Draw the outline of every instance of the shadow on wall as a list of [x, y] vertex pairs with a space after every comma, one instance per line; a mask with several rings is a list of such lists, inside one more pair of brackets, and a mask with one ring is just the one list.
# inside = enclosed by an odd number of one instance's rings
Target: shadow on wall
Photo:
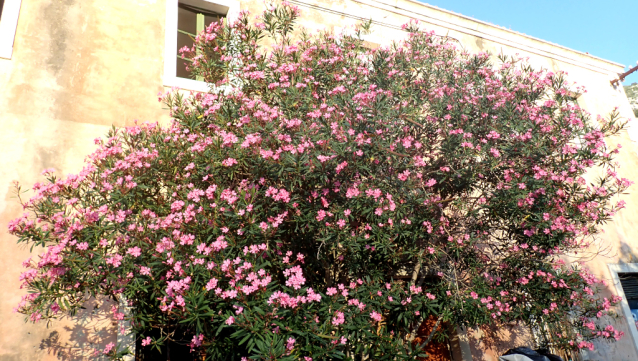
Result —
[[[113, 304], [112, 302], [101, 302], [101, 304], [94, 300], [90, 300], [84, 306], [85, 308], [77, 312], [76, 316], [72, 318], [67, 318], [67, 323], [71, 326], [65, 326], [58, 330], [51, 331], [48, 336], [40, 342], [39, 349], [55, 357], [59, 360], [70, 361], [74, 361], [95, 360], [102, 359], [102, 350], [107, 343], [116, 341], [117, 323], [112, 319], [110, 309]], [[55, 320], [51, 326], [55, 327]]]
[[621, 263], [638, 263], [638, 255], [633, 251], [631, 246], [627, 243], [621, 240], [620, 245], [620, 252], [619, 259]]
[[531, 334], [528, 328], [522, 325], [514, 324], [502, 324], [489, 327], [484, 327], [467, 331], [470, 342], [473, 361], [493, 361], [498, 360], [498, 356], [502, 355], [512, 348], [525, 346], [533, 348]]

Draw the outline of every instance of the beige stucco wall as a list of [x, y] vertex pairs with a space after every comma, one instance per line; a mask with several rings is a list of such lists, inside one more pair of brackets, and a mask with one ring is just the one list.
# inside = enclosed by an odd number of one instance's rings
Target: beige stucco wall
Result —
[[15, 238], [6, 233], [7, 222], [23, 212], [15, 198], [12, 182], [18, 180], [27, 187], [42, 179], [40, 172], [45, 168], [55, 168], [60, 176], [81, 170], [83, 158], [94, 149], [92, 139], [104, 135], [112, 124], [118, 126], [131, 125], [135, 119], [158, 120], [168, 117], [157, 99], [157, 93], [162, 90], [162, 56], [164, 36], [164, 5], [162, 1], [24, 0], [22, 4], [12, 60], [0, 59], [0, 205], [0, 361], [53, 360], [95, 359], [89, 355], [94, 344], [102, 346], [113, 338], [115, 327], [98, 313], [94, 318], [87, 311], [79, 324], [68, 320], [53, 323], [49, 329], [45, 324], [25, 324], [21, 315], [12, 312], [23, 293], [19, 288], [18, 275], [22, 271], [21, 262], [29, 256], [28, 249], [16, 245]]
[[[68, 320], [53, 323], [49, 329], [43, 324], [24, 324], [22, 316], [11, 312], [22, 296], [18, 280], [22, 261], [29, 256], [28, 250], [16, 245], [15, 238], [6, 234], [6, 223], [22, 212], [14, 196], [12, 181], [19, 181], [26, 186], [42, 180], [40, 173], [44, 168], [56, 168], [60, 175], [79, 171], [85, 155], [93, 150], [93, 138], [104, 135], [110, 126], [131, 125], [135, 119], [166, 122], [169, 118], [155, 95], [162, 90], [165, 7], [164, 0], [23, 0], [12, 60], [0, 59], [0, 139], [2, 146], [0, 157], [0, 340], [0, 360], [70, 360], [93, 359], [88, 354], [92, 345], [112, 338], [114, 327], [110, 321], [91, 317], [88, 311], [79, 324]], [[373, 19], [373, 32], [366, 40], [382, 44], [404, 37], [399, 27], [411, 17], [419, 19], [425, 28], [457, 39], [462, 46], [472, 52], [484, 51], [529, 56], [533, 66], [567, 71], [571, 79], [587, 87], [588, 92], [579, 99], [581, 105], [594, 114], [606, 114], [617, 105], [625, 117], [632, 117], [632, 112], [621, 88], [612, 88], [609, 82], [622, 66], [517, 33], [411, 1], [401, 0], [290, 0], [302, 9], [300, 23], [313, 30], [326, 29], [335, 31], [367, 18]], [[638, 233], [638, 191], [624, 197], [628, 205], [606, 228], [602, 241], [611, 247], [606, 257], [599, 257], [587, 263], [600, 278], [610, 279], [607, 263], [638, 262], [638, 243], [631, 236]], [[480, 332], [469, 332], [474, 360], [496, 360], [496, 354], [510, 346], [531, 345], [529, 338], [501, 330], [503, 342], [493, 347], [483, 340]], [[638, 354], [630, 335], [617, 344], [599, 344], [599, 351], [586, 357], [601, 360], [638, 360]], [[624, 147], [619, 159], [623, 177], [638, 179], [638, 147], [626, 133], [617, 139]], [[241, 1], [241, 9], [256, 14], [264, 7], [261, 0]], [[619, 326], [627, 332], [628, 325], [621, 320]], [[616, 292], [611, 284], [608, 292]]]

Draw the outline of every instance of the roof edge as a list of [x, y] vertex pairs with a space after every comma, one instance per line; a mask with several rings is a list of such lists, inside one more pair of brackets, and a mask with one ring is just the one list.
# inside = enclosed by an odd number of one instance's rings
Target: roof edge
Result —
[[[441, 12], [447, 13], [454, 16], [468, 20], [511, 33], [515, 35], [520, 36], [544, 43], [553, 46], [560, 48], [564, 50], [594, 59], [600, 61], [624, 68], [626, 67], [625, 65], [584, 52], [542, 39], [506, 28], [502, 26], [494, 24], [471, 17], [445, 9], [441, 8], [440, 7], [416, 0], [401, 0], [406, 2], [415, 4], [416, 5], [434, 9]], [[373, 1], [400, 8], [397, 3], [399, 2], [395, 0], [395, 6], [389, 3], [381, 0], [373, 0]], [[439, 20], [449, 22], [445, 19], [437, 19]], [[410, 9], [403, 9], [408, 11]]]

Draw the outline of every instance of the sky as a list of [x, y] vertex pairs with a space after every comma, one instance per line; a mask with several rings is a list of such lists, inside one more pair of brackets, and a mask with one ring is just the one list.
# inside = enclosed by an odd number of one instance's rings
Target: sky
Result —
[[[633, 67], [638, 60], [638, 0], [470, 0], [422, 0], [422, 2], [447, 10], [497, 25], [544, 40], [628, 66]], [[628, 85], [638, 81], [638, 70], [624, 80], [623, 85]]]

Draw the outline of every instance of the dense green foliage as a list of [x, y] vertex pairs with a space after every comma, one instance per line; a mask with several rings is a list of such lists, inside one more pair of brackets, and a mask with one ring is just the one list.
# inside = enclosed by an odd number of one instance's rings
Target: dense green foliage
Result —
[[[464, 53], [446, 41], [409, 23], [405, 42], [376, 50], [367, 50], [358, 36], [337, 37], [327, 34], [292, 36], [298, 10], [286, 4], [265, 11], [259, 24], [251, 25], [245, 14], [234, 24], [214, 24], [196, 38], [195, 48], [184, 50], [196, 75], [216, 84], [210, 93], [185, 96], [176, 91], [163, 96], [175, 120], [168, 129], [149, 124], [111, 131], [79, 175], [60, 180], [48, 172], [47, 183], [35, 185], [36, 196], [23, 204], [28, 212], [9, 226], [20, 242], [47, 247], [40, 260], [25, 262], [24, 285], [30, 292], [18, 309], [35, 321], [74, 311], [89, 297], [106, 296], [129, 303], [130, 315], [114, 308], [115, 318], [128, 318], [143, 344], [153, 348], [170, 341], [185, 342], [207, 359], [304, 360], [388, 360], [413, 359], [423, 346], [414, 342], [416, 329], [427, 316], [456, 325], [477, 326], [519, 322], [555, 330], [547, 337], [552, 345], [565, 348], [592, 347], [591, 339], [617, 339], [622, 335], [606, 322], [614, 302], [597, 296], [599, 282], [585, 270], [561, 263], [561, 256], [587, 248], [601, 226], [623, 205], [612, 200], [631, 183], [615, 175], [613, 155], [618, 150], [605, 144], [605, 139], [623, 129], [618, 117], [596, 121], [576, 105], [563, 75], [537, 71], [518, 59]], [[597, 166], [603, 176], [588, 185], [583, 176]], [[117, 357], [118, 350], [109, 345], [104, 352]], [[264, 36], [272, 46], [263, 48]]]

